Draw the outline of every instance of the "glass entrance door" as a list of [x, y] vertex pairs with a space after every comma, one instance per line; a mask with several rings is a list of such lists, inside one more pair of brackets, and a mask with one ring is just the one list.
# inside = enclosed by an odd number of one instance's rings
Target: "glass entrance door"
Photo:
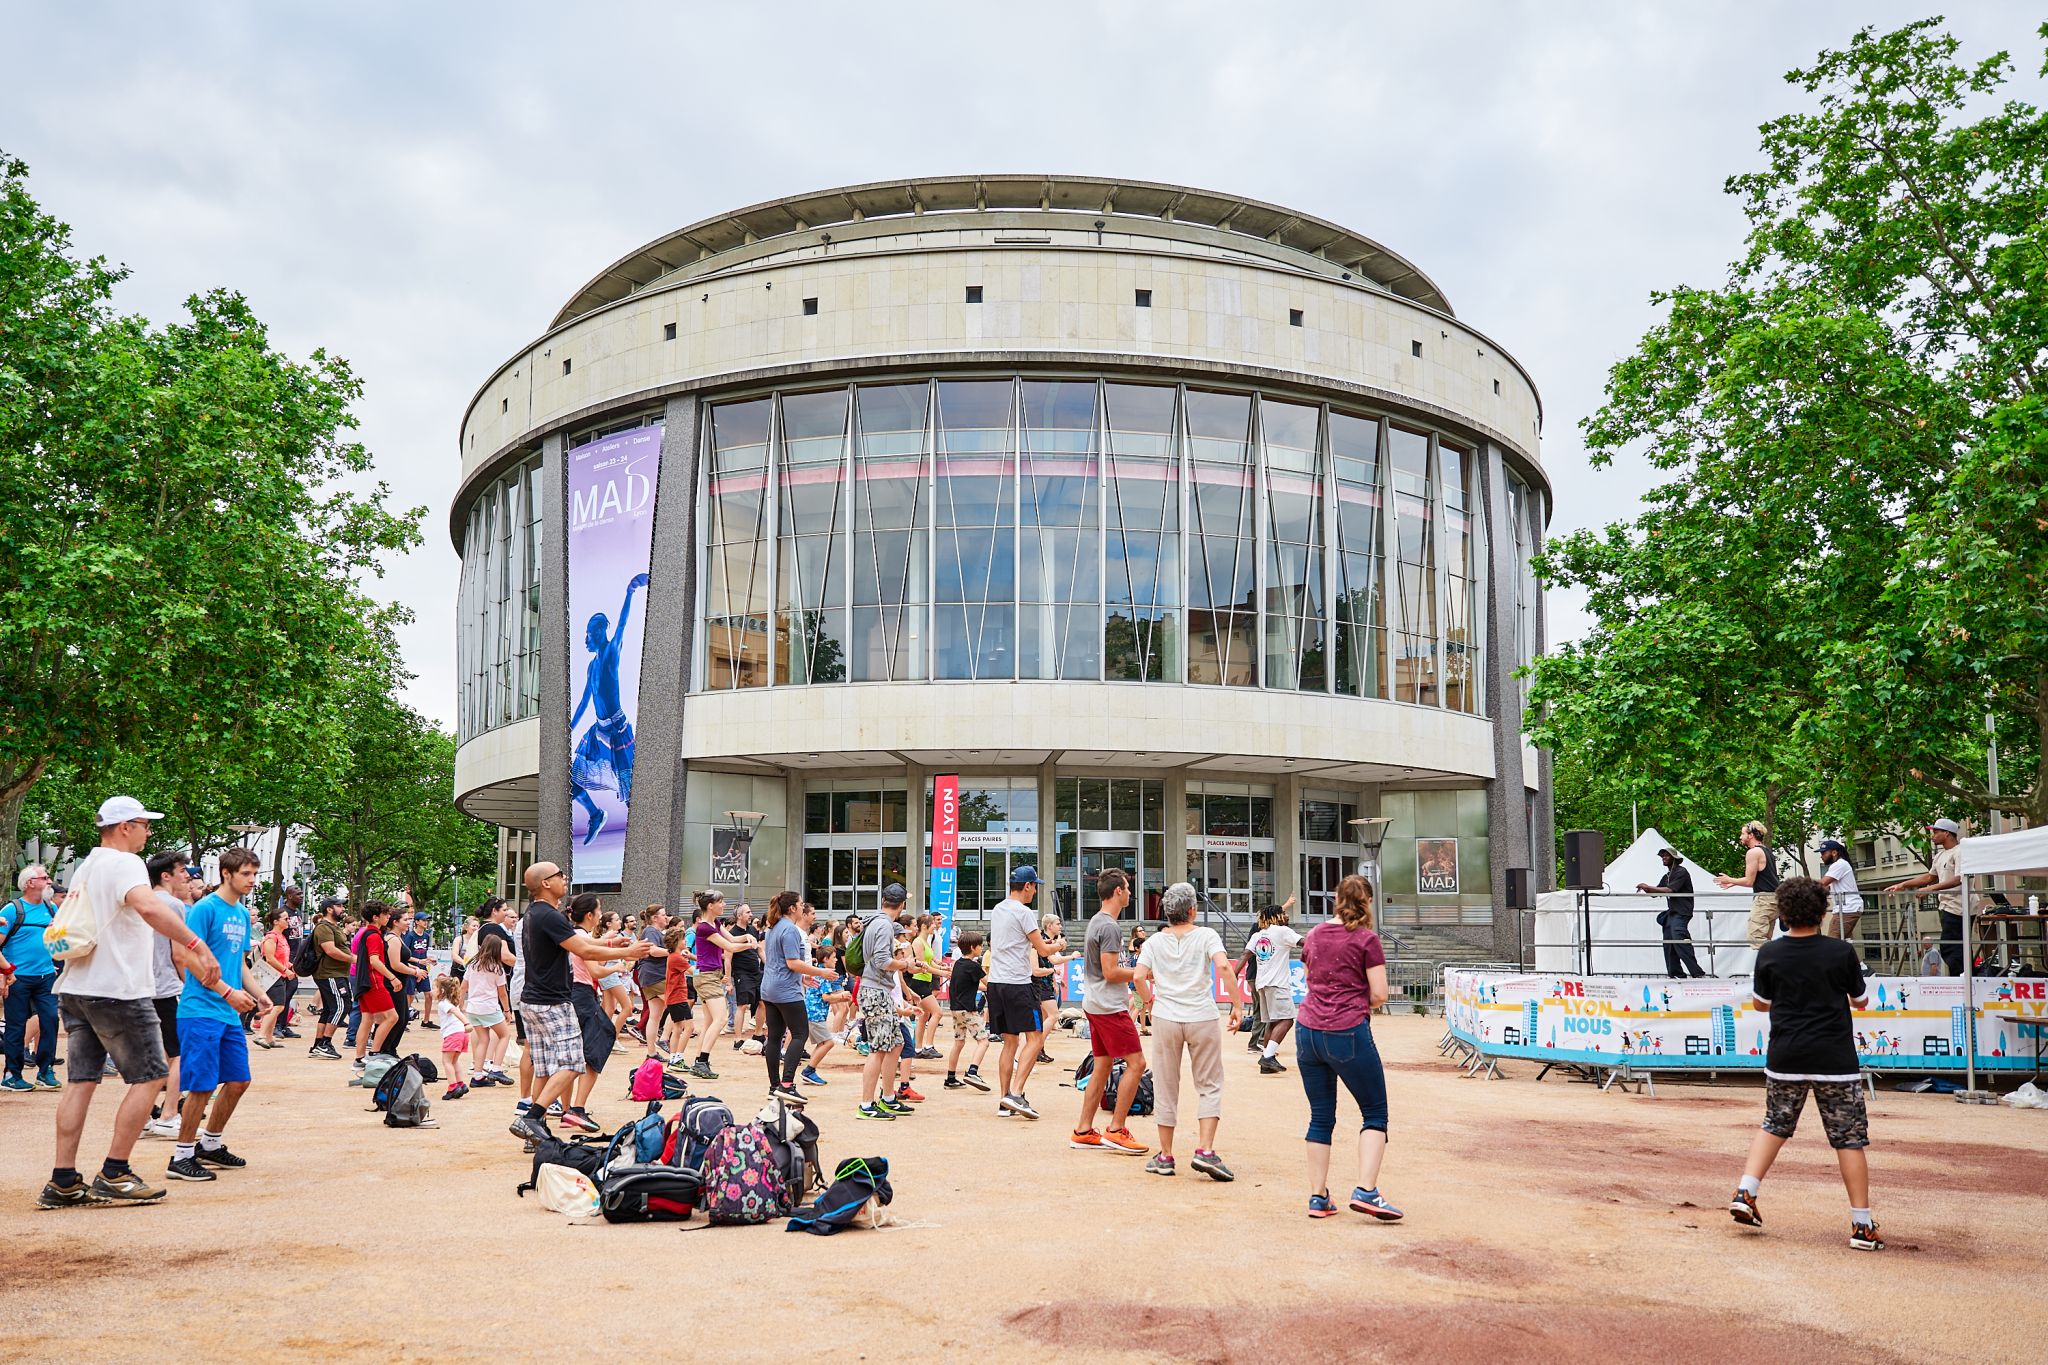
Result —
[[1132, 890], [1132, 905], [1140, 911], [1134, 918], [1142, 918], [1146, 891], [1140, 883], [1140, 858], [1136, 847], [1084, 847], [1080, 852], [1080, 892], [1083, 903], [1075, 909], [1076, 916], [1083, 919], [1094, 913], [1100, 899], [1097, 879], [1102, 871], [1113, 868], [1125, 872]]
[[1334, 914], [1334, 897], [1337, 885], [1344, 877], [1358, 870], [1358, 858], [1354, 855], [1336, 855], [1309, 853], [1303, 856], [1304, 911], [1313, 919], [1327, 918]]
[[879, 908], [881, 887], [893, 882], [906, 884], [904, 849], [901, 844], [848, 840], [843, 837], [834, 838], [829, 847], [810, 846], [805, 849], [805, 897], [823, 912], [842, 914]]

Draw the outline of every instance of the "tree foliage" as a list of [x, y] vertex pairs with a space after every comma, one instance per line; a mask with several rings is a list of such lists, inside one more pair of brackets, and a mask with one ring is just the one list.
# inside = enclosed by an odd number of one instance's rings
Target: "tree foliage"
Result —
[[[1726, 182], [1750, 220], [1746, 248], [1720, 286], [1659, 292], [1664, 318], [1610, 374], [1603, 407], [1582, 425], [1596, 466], [1635, 450], [1668, 475], [1637, 519], [1555, 541], [1539, 563], [1547, 582], [1587, 588], [1594, 630], [1535, 665], [1532, 734], [1587, 772], [1621, 773], [1691, 808], [1766, 817], [1779, 847], [1795, 846], [1814, 828], [1906, 829], [1938, 813], [2004, 811], [2048, 822], [2048, 116], [2022, 101], [1993, 102], [2013, 67], [2004, 53], [1967, 65], [1933, 19], [1883, 34], [1869, 30], [1787, 78], [1811, 103], [1762, 127], [1763, 166]], [[2006, 784], [1998, 797], [1985, 784], [1986, 714], [1995, 726]]]

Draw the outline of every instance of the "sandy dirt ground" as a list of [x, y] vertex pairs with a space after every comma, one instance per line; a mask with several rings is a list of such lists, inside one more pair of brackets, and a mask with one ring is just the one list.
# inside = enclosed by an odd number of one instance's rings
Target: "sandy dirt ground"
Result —
[[[855, 1058], [834, 1058], [812, 1105], [828, 1160], [881, 1153], [893, 1164], [898, 1226], [823, 1239], [770, 1228], [573, 1224], [512, 1193], [529, 1164], [505, 1129], [511, 1097], [494, 1090], [436, 1106], [437, 1131], [387, 1131], [338, 1063], [308, 1060], [301, 1046], [255, 1055], [258, 1077], [229, 1134], [250, 1165], [209, 1185], [175, 1184], [159, 1207], [36, 1212], [31, 1202], [49, 1170], [52, 1094], [0, 1098], [0, 1359], [71, 1360], [664, 1358], [1027, 1358], [1112, 1361], [1516, 1360], [1590, 1349], [1658, 1362], [2040, 1359], [2032, 1328], [2048, 1273], [2048, 1113], [1959, 1106], [1948, 1098], [1882, 1093], [1872, 1107], [1874, 1198], [1891, 1249], [1876, 1256], [1846, 1249], [1846, 1204], [1812, 1110], [1764, 1190], [1767, 1233], [1735, 1228], [1724, 1208], [1761, 1107], [1756, 1086], [1663, 1086], [1660, 1098], [1604, 1093], [1514, 1065], [1505, 1081], [1466, 1079], [1435, 1055], [1440, 1020], [1396, 1016], [1376, 1026], [1389, 1066], [1394, 1139], [1381, 1187], [1409, 1213], [1403, 1225], [1306, 1217], [1301, 1141], [1307, 1111], [1295, 1076], [1260, 1077], [1244, 1048], [1231, 1043], [1220, 1148], [1239, 1178], [1221, 1185], [1184, 1169], [1193, 1128], [1183, 1128], [1182, 1173], [1170, 1180], [1142, 1174], [1140, 1160], [1067, 1148], [1078, 1095], [1054, 1083], [1086, 1047], [1066, 1037], [1031, 1088], [1043, 1122], [997, 1118], [993, 1098], [931, 1086], [918, 1116], [888, 1125], [854, 1120]], [[721, 1081], [698, 1086], [750, 1111], [765, 1089], [760, 1062], [721, 1049]], [[599, 1119], [629, 1117], [622, 1055], [592, 1102]], [[117, 1091], [97, 1102], [80, 1164], [101, 1157]], [[1350, 1186], [1355, 1144], [1341, 1120], [1333, 1185]], [[170, 1144], [145, 1140], [135, 1165], [160, 1181]]]

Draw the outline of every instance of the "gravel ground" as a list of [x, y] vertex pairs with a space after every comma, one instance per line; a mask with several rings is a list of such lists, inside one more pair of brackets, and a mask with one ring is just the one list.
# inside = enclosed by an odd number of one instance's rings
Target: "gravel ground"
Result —
[[[300, 1046], [256, 1055], [257, 1078], [229, 1134], [251, 1166], [208, 1185], [175, 1184], [156, 1208], [36, 1212], [32, 1200], [47, 1174], [54, 1095], [0, 1097], [0, 1360], [307, 1358], [458, 1361], [716, 1352], [714, 1359], [1021, 1356], [1133, 1361], [1488, 1360], [1597, 1348], [1661, 1362], [1969, 1360], [2032, 1355], [2048, 1210], [2048, 1113], [1962, 1106], [1945, 1097], [1880, 1094], [1872, 1109], [1874, 1199], [1890, 1249], [1879, 1256], [1848, 1251], [1845, 1201], [1812, 1112], [1764, 1188], [1767, 1233], [1736, 1229], [1723, 1209], [1761, 1108], [1758, 1086], [1663, 1086], [1661, 1098], [1607, 1094], [1514, 1064], [1506, 1081], [1467, 1080], [1435, 1056], [1441, 1021], [1397, 1016], [1376, 1026], [1389, 1067], [1394, 1137], [1381, 1188], [1409, 1214], [1403, 1225], [1306, 1217], [1300, 1138], [1307, 1111], [1294, 1075], [1260, 1077], [1244, 1048], [1231, 1044], [1220, 1147], [1239, 1179], [1220, 1185], [1184, 1169], [1193, 1131], [1183, 1128], [1180, 1176], [1145, 1176], [1139, 1160], [1066, 1148], [1078, 1096], [1057, 1084], [1086, 1046], [1063, 1038], [1031, 1088], [1043, 1122], [996, 1118], [993, 1097], [929, 1087], [919, 1115], [889, 1125], [854, 1121], [858, 1059], [833, 1057], [812, 1105], [827, 1158], [885, 1154], [893, 1165], [898, 1226], [823, 1239], [761, 1229], [573, 1224], [513, 1195], [529, 1164], [505, 1129], [511, 1098], [490, 1089], [435, 1108], [436, 1131], [387, 1131], [338, 1063], [310, 1061]], [[763, 1090], [761, 1063], [721, 1047], [721, 1080], [696, 1087], [750, 1111]], [[622, 1055], [592, 1102], [599, 1119], [628, 1117]], [[81, 1164], [101, 1156], [117, 1093], [110, 1087], [90, 1122]], [[136, 1169], [158, 1181], [170, 1144], [144, 1141]], [[1341, 1123], [1333, 1183], [1348, 1189], [1354, 1148]]]

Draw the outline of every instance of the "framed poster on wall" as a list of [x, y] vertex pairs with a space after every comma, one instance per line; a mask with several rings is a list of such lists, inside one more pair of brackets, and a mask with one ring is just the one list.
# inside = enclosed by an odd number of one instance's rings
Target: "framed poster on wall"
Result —
[[735, 886], [744, 889], [749, 882], [751, 837], [744, 832], [730, 828], [714, 828], [711, 832], [711, 884], [715, 886]]
[[1416, 838], [1416, 889], [1418, 894], [1458, 894], [1459, 888], [1457, 837]]

